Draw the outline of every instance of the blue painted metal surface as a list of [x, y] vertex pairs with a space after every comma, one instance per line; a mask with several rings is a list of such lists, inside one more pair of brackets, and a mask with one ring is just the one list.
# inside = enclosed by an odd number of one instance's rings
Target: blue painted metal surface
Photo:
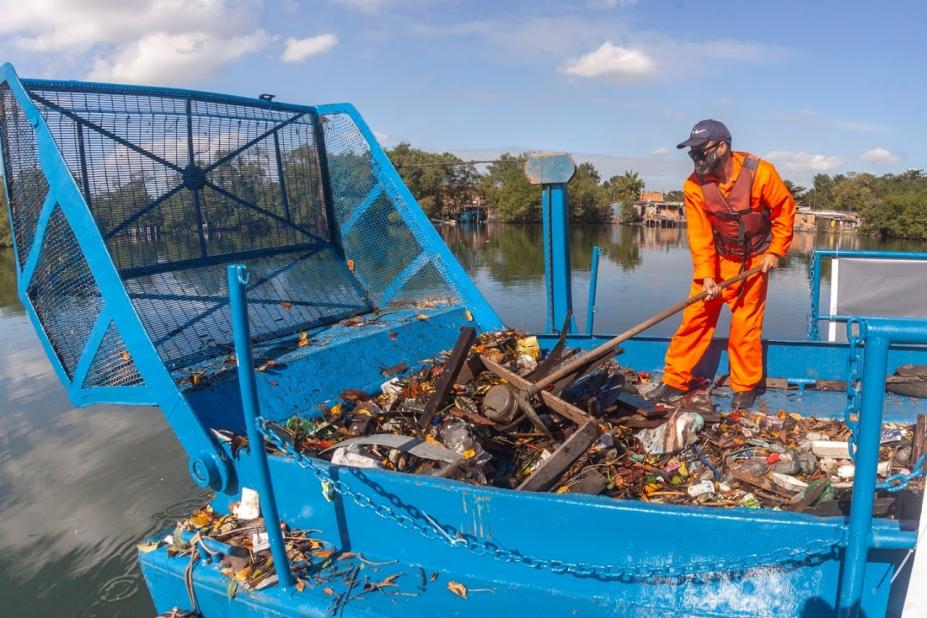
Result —
[[908, 260], [927, 260], [927, 253], [873, 250], [830, 250], [818, 249], [812, 253], [812, 269], [810, 287], [810, 299], [807, 338], [813, 341], [820, 339], [819, 326], [819, 321], [826, 321], [845, 322], [859, 316], [845, 315], [832, 315], [828, 313], [821, 313], [820, 304], [820, 294], [823, 260], [837, 258], [893, 259]]
[[[213, 508], [226, 514], [243, 487], [258, 487], [266, 519], [322, 531], [323, 539], [377, 561], [397, 561], [394, 572], [438, 571], [440, 581], [395, 604], [383, 595], [344, 608], [347, 615], [572, 614], [829, 615], [838, 609], [885, 616], [897, 564], [916, 538], [895, 521], [871, 518], [872, 485], [859, 482], [850, 521], [786, 512], [740, 509], [720, 511], [573, 495], [529, 494], [393, 472], [337, 467], [318, 460], [240, 451], [213, 439], [213, 428], [245, 432], [257, 446], [256, 415], [273, 420], [311, 414], [348, 386], [376, 393], [386, 370], [405, 362], [412, 368], [453, 345], [461, 324], [488, 331], [503, 326], [415, 202], [363, 119], [350, 104], [307, 106], [181, 90], [18, 79], [11, 66], [0, 68], [0, 139], [21, 298], [52, 364], [77, 406], [109, 401], [159, 405], [187, 452], [195, 481], [216, 490]], [[284, 585], [229, 597], [216, 563], [192, 566], [192, 581], [203, 616], [324, 615], [331, 600], [317, 589], [298, 594]], [[548, 334], [561, 327], [571, 306], [566, 183], [573, 171], [550, 161], [533, 172], [543, 185], [544, 252], [549, 296]], [[910, 421], [923, 406], [871, 388], [901, 363], [927, 364], [927, 347], [875, 342], [866, 348], [863, 410], [859, 438], [859, 474], [869, 476], [880, 417]], [[846, 343], [764, 342], [766, 371], [797, 385], [846, 378], [849, 356]], [[170, 558], [164, 548], [139, 556], [158, 612], [189, 605], [184, 579], [189, 561]], [[767, 404], [822, 416], [842, 415], [845, 394], [797, 390], [766, 394]], [[661, 367], [667, 340], [639, 337], [624, 344], [620, 363], [642, 370]], [[155, 180], [141, 192], [100, 183], [115, 155]], [[890, 322], [869, 331], [889, 342], [927, 343], [927, 325]], [[159, 252], [147, 250], [149, 229], [173, 220], [186, 240]], [[714, 342], [696, 372], [709, 377], [726, 370], [726, 341]], [[264, 198], [243, 191], [231, 168], [263, 177]], [[449, 579], [492, 592], [459, 599], [445, 589]], [[242, 261], [253, 277], [247, 287], [235, 277], [227, 280], [226, 265]], [[567, 345], [590, 349], [606, 338], [571, 334]], [[287, 579], [280, 538], [272, 534], [275, 559]], [[241, 373], [227, 357], [234, 342]], [[592, 269], [589, 306], [594, 307], [595, 274]], [[233, 229], [215, 229], [220, 221], [238, 221]], [[168, 139], [169, 147], [159, 151], [154, 136]], [[177, 127], [172, 137], [156, 132], [167, 126]], [[132, 116], [140, 108], [159, 111]]]
[[260, 403], [250, 360], [253, 359], [248, 321], [246, 288], [250, 278], [245, 265], [228, 265], [228, 282], [233, 322], [236, 359], [245, 359], [244, 364], [238, 362], [238, 374], [245, 425], [249, 443], [250, 458], [254, 464], [254, 476], [271, 552], [279, 583], [285, 590], [294, 585], [281, 528], [274, 488], [270, 476], [266, 451], [263, 447], [263, 439], [257, 428], [257, 419], [260, 415]]
[[594, 328], [594, 319], [596, 295], [600, 253], [600, 247], [594, 246], [592, 250], [589, 285], [587, 304], [587, 308], [586, 325], [587, 335], [592, 335]]
[[572, 283], [570, 258], [568, 192], [566, 184], [544, 184], [542, 188], [542, 218], [545, 261], [545, 282], [548, 295], [547, 317], [545, 331], [551, 333], [560, 331], [569, 315], [568, 333], [576, 333], [575, 317], [572, 313]]

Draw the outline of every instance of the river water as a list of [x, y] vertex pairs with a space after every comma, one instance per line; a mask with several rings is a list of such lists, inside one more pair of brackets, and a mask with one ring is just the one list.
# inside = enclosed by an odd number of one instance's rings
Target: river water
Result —
[[[113, 406], [72, 409], [17, 299], [12, 251], [0, 249], [0, 584], [1, 614], [11, 616], [151, 616], [154, 612], [136, 563], [134, 545], [206, 500], [207, 494], [193, 485], [186, 471], [186, 457], [157, 409]], [[684, 230], [592, 225], [572, 228], [572, 252], [574, 307], [579, 328], [584, 332], [591, 247], [602, 247], [594, 328], [596, 333], [617, 333], [685, 297], [692, 271]], [[443, 226], [441, 234], [507, 324], [530, 331], [543, 330], [545, 313], [543, 267], [538, 225]], [[765, 337], [803, 339], [807, 323], [810, 271], [809, 256], [813, 248], [927, 250], [927, 243], [898, 242], [884, 243], [851, 236], [798, 234], [789, 257], [771, 278]], [[671, 334], [679, 318], [657, 326], [651, 334]]]

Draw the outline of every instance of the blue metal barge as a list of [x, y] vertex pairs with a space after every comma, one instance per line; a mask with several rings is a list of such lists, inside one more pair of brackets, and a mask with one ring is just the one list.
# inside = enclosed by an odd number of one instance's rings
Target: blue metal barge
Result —
[[[901, 364], [927, 364], [927, 321], [850, 317], [850, 342], [767, 341], [766, 372], [801, 386], [814, 381], [847, 381], [848, 391], [786, 390], [766, 393], [767, 405], [819, 417], [848, 417], [855, 428], [857, 476], [849, 518], [767, 510], [682, 507], [596, 497], [508, 491], [437, 478], [339, 466], [294, 453], [267, 456], [262, 449], [234, 450], [216, 431], [225, 429], [261, 442], [262, 421], [284, 421], [295, 414], [309, 415], [346, 387], [379, 390], [385, 368], [422, 362], [453, 346], [462, 325], [486, 331], [502, 328], [500, 320], [438, 236], [354, 107], [345, 104], [308, 106], [182, 90], [22, 79], [7, 64], [0, 69], [0, 127], [4, 177], [16, 251], [19, 295], [59, 377], [76, 405], [115, 403], [159, 406], [187, 452], [192, 478], [215, 491], [212, 508], [226, 514], [245, 488], [258, 488], [265, 518], [325, 532], [344, 551], [361, 552], [373, 562], [393, 562], [396, 572], [435, 572], [474, 591], [464, 600], [440, 584], [399, 600], [377, 594], [338, 609], [344, 615], [537, 615], [878, 616], [897, 614], [909, 584], [901, 566], [917, 543], [917, 519], [872, 517], [882, 419], [911, 422], [927, 405], [885, 393], [885, 377]], [[279, 585], [231, 596], [216, 563], [175, 560], [163, 546], [139, 556], [157, 611], [196, 610], [203, 616], [324, 616], [332, 604], [323, 589], [295, 589], [284, 558], [276, 559]], [[571, 311], [565, 197], [569, 174], [556, 167], [536, 170], [543, 187], [546, 265], [549, 295], [549, 334]], [[647, 369], [661, 366], [667, 340], [641, 336], [624, 344], [621, 363]], [[705, 376], [726, 371], [725, 342], [718, 340], [700, 367]], [[607, 338], [570, 334], [567, 345], [590, 349]], [[280, 538], [270, 533], [271, 551], [280, 558]], [[542, 347], [551, 348], [557, 335], [540, 335]], [[230, 552], [219, 541], [207, 541], [211, 551]]]

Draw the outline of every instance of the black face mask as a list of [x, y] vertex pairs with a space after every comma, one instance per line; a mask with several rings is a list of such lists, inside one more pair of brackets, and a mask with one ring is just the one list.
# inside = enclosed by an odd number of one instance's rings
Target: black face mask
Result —
[[718, 151], [720, 144], [717, 144], [705, 150], [690, 150], [689, 154], [694, 163], [694, 170], [697, 175], [706, 175], [716, 168], [721, 161], [721, 157]]

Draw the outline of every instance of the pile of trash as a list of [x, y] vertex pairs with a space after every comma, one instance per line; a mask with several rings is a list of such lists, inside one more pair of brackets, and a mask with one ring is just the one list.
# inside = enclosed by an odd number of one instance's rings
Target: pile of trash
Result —
[[[760, 507], [837, 514], [846, 507], [855, 471], [850, 452], [850, 431], [842, 421], [812, 418], [785, 411], [755, 411], [715, 412], [711, 397], [713, 385], [705, 383], [672, 406], [653, 405], [640, 396], [654, 385], [647, 374], [622, 367], [611, 356], [593, 363], [530, 399], [523, 390], [578, 354], [563, 347], [563, 340], [544, 357], [535, 338], [511, 329], [458, 341], [458, 349], [441, 355], [414, 372], [406, 371], [383, 383], [378, 394], [350, 388], [322, 407], [320, 417], [295, 416], [272, 429], [301, 452], [339, 464], [445, 477], [472, 483], [519, 490], [595, 494], [653, 502], [724, 507]], [[914, 425], [884, 424], [878, 476], [910, 471], [913, 464]]]
[[[218, 570], [226, 577], [226, 594], [230, 600], [242, 592], [261, 590], [276, 585], [278, 580], [257, 495], [253, 490], [244, 487], [241, 501], [232, 505], [232, 513], [220, 516], [208, 504], [196, 510], [189, 517], [178, 522], [172, 534], [138, 545], [139, 552], [150, 552], [165, 547], [169, 557], [188, 560], [186, 579], [192, 581], [193, 570], [205, 563]], [[342, 615], [345, 605], [375, 593], [386, 595], [395, 603], [402, 597], [414, 597], [422, 594], [441, 577], [437, 571], [428, 573], [421, 566], [401, 571], [397, 561], [373, 561], [358, 552], [340, 550], [331, 543], [313, 536], [315, 530], [293, 530], [281, 525], [289, 565], [297, 592], [316, 590], [330, 600], [326, 616]], [[484, 591], [456, 581], [447, 581], [444, 585], [449, 593], [465, 598], [471, 593]]]

